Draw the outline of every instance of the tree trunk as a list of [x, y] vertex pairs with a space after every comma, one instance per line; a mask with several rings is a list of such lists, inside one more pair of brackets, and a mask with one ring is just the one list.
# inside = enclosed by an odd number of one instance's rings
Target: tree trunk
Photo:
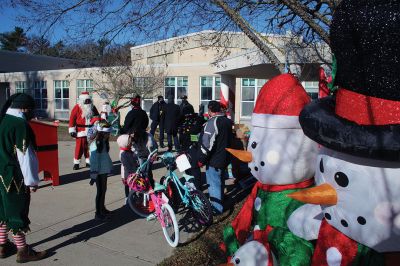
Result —
[[243, 32], [267, 57], [270, 61], [281, 73], [285, 72], [284, 64], [282, 64], [271, 49], [247, 26], [248, 23], [238, 13], [228, 6], [226, 2], [222, 0], [213, 0], [214, 3], [224, 10], [224, 11], [237, 25]]

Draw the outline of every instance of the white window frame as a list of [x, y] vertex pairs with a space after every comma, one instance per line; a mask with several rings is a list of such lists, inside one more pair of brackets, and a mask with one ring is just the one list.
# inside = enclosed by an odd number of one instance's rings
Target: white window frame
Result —
[[[70, 92], [70, 82], [67, 80], [54, 80], [54, 90], [55, 110], [60, 111], [69, 111], [69, 104], [70, 96], [69, 98]], [[59, 89], [61, 90], [61, 98], [57, 98], [56, 90]], [[57, 108], [56, 100], [60, 100], [61, 104], [61, 109]], [[65, 97], [64, 94], [64, 89], [68, 89], [68, 97]], [[64, 100], [68, 100], [68, 102], [67, 107], [64, 106]], [[57, 86], [57, 83], [60, 82], [60, 86]]]
[[15, 81], [15, 93], [23, 93], [30, 94], [30, 89], [28, 87], [27, 81]]
[[[166, 76], [164, 80], [164, 98], [167, 98], [166, 91], [166, 87], [174, 87], [174, 101], [176, 104], [180, 104], [181, 103], [181, 99], [178, 96], [178, 87], [184, 87], [186, 89], [186, 93], [185, 95], [187, 96], [189, 90], [189, 86], [188, 85], [189, 81], [187, 76]], [[167, 85], [167, 79], [172, 79], [173, 77], [174, 81], [175, 79], [174, 86]], [[178, 85], [178, 84], [180, 80], [182, 84], [181, 86]], [[182, 85], [184, 84], [185, 79], [186, 81], [186, 86]]]
[[[301, 83], [302, 85], [305, 89], [307, 93], [311, 98], [313, 100], [318, 98], [319, 90], [319, 81], [302, 81]], [[313, 96], [315, 97], [312, 97]]]
[[[262, 87], [268, 80], [266, 79], [245, 78], [244, 78], [241, 78], [240, 81], [240, 89], [241, 87], [240, 94], [240, 118], [249, 119], [251, 118], [251, 113], [248, 117], [248, 115], [243, 115], [243, 103], [253, 103], [253, 105], [254, 107], [258, 97], [258, 95]], [[246, 87], [253, 87], [254, 91], [254, 100], [248, 100], [244, 101], [242, 95], [243, 97], [243, 88]], [[244, 86], [243, 84], [245, 79], [249, 80], [254, 80], [254, 86]]]
[[[206, 114], [208, 110], [208, 103], [213, 100], [218, 101], [220, 100], [221, 86], [221, 77], [219, 76], [200, 76], [199, 83], [200, 93], [200, 97], [199, 104], [204, 104], [205, 109], [204, 110]], [[212, 86], [211, 84], [212, 92], [212, 99], [210, 100], [206, 99], [202, 99], [202, 89], [206, 87], [211, 87], [209, 86], [202, 86], [202, 79], [205, 78], [212, 78]], [[219, 88], [219, 94], [216, 92], [216, 88]]]
[[[91, 96], [94, 90], [93, 85], [93, 80], [91, 79], [77, 79], [76, 81], [76, 85], [77, 99], [78, 99], [80, 94], [84, 91], [89, 92], [89, 93]], [[79, 86], [80, 84], [78, 83], [83, 82], [83, 86]]]
[[[48, 106], [48, 102], [47, 85], [47, 81], [43, 80], [36, 80], [38, 81], [33, 81], [32, 91], [35, 102], [35, 108], [38, 110], [47, 110]], [[47, 92], [46, 93], [46, 97], [43, 97], [43, 91]], [[37, 97], [36, 92], [39, 91], [39, 97]], [[44, 104], [45, 102], [45, 106], [44, 108]], [[40, 105], [38, 103], [39, 101]]]

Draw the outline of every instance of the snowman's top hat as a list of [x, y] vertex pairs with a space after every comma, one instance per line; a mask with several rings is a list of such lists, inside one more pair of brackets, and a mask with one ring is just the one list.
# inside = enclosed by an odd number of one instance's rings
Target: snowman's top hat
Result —
[[[399, 10], [400, 5], [398, 1], [389, 1], [385, 4], [382, 2], [351, 0], [342, 2], [335, 12], [332, 22], [331, 31], [331, 43], [332, 49], [337, 59], [337, 74], [335, 83], [339, 88], [335, 96], [326, 97], [310, 104], [303, 109], [300, 115], [300, 123], [305, 134], [312, 139], [326, 147], [353, 155], [383, 160], [400, 161], [400, 76], [398, 72], [400, 68], [400, 41], [398, 37], [400, 33], [400, 29], [397, 24], [400, 19], [399, 14], [394, 14], [392, 10]], [[387, 19], [390, 14], [397, 17], [397, 19]]]

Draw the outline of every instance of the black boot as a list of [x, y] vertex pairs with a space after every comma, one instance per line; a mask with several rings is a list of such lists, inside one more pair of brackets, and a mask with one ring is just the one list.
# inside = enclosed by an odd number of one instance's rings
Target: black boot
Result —
[[74, 170], [79, 170], [79, 164], [74, 164], [73, 169]]
[[15, 245], [9, 241], [8, 241], [4, 244], [0, 245], [0, 258], [5, 258], [16, 253], [17, 250]]

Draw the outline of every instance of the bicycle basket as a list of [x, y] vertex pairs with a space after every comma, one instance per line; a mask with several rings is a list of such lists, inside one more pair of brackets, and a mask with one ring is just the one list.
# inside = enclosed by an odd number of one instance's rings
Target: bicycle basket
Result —
[[144, 192], [148, 190], [149, 188], [149, 184], [148, 179], [145, 178], [135, 173], [131, 174], [127, 177], [127, 184], [131, 190], [133, 190], [139, 192]]
[[174, 157], [173, 153], [169, 152], [165, 152], [162, 156], [161, 158], [164, 164], [167, 165], [171, 165], [175, 163], [175, 155]]

